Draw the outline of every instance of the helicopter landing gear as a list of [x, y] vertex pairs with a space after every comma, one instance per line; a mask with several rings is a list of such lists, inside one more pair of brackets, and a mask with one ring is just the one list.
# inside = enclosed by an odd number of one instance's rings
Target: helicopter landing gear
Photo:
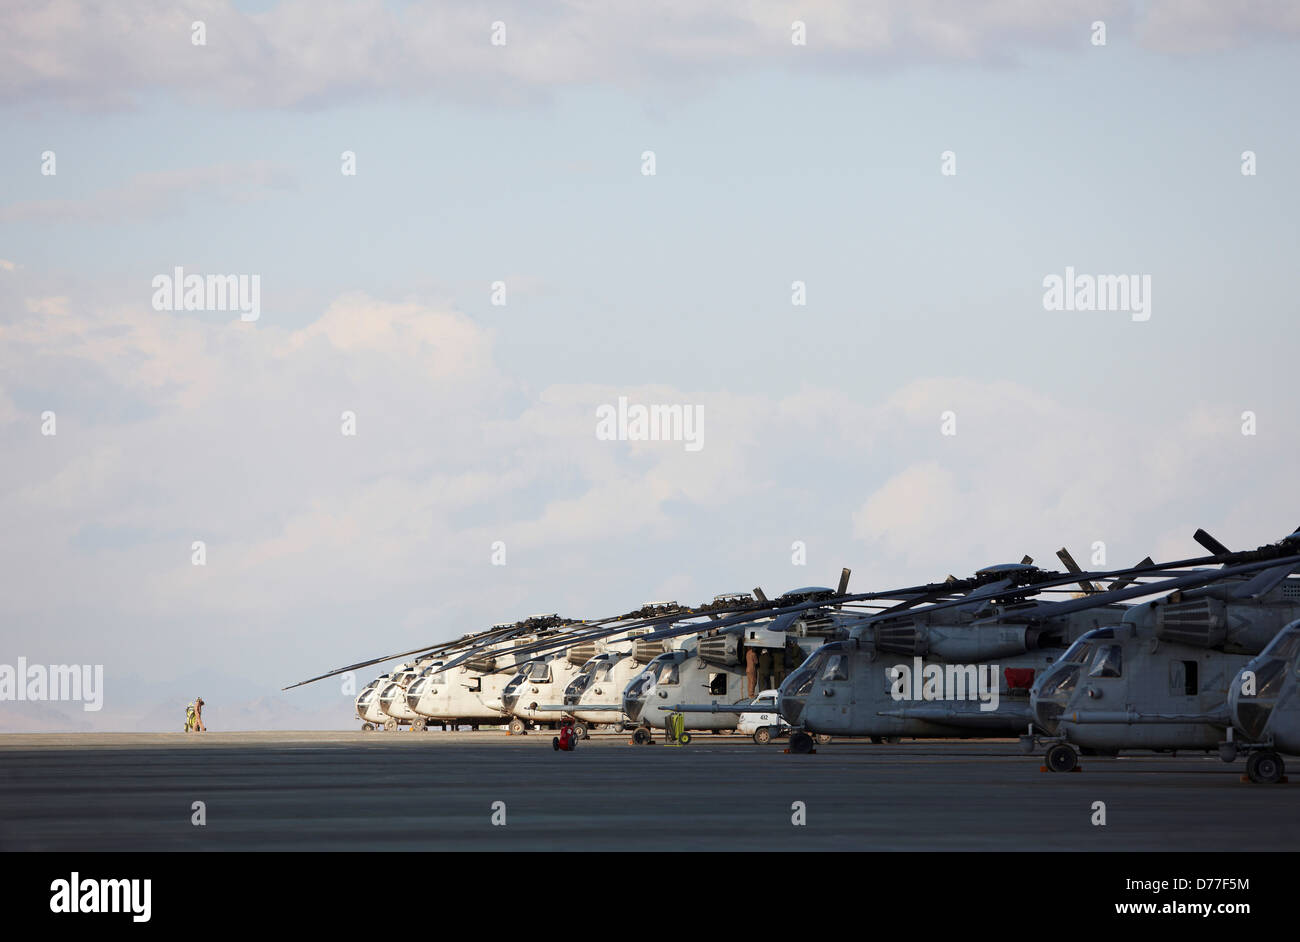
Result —
[[1047, 768], [1054, 772], [1070, 772], [1076, 770], [1078, 763], [1078, 755], [1072, 747], [1065, 743], [1057, 743], [1048, 749], [1045, 757]]
[[394, 718], [390, 718], [384, 722], [383, 729], [387, 732], [396, 732], [398, 729], [398, 721]]
[[789, 751], [796, 754], [809, 754], [814, 752], [814, 741], [812, 736], [802, 731], [798, 731], [791, 734], [790, 740]]
[[510, 735], [526, 735], [527, 731], [527, 725], [520, 717], [513, 717], [510, 722], [508, 727]]
[[753, 737], [754, 742], [760, 745], [767, 745], [771, 740], [772, 736], [770, 727], [760, 727], [754, 732]]
[[373, 723], [366, 722], [361, 726], [362, 731], [369, 732], [374, 731], [376, 728]]
[[575, 737], [578, 739], [584, 740], [589, 738], [589, 731], [585, 724], [581, 723], [575, 723], [573, 727]]
[[1246, 762], [1247, 774], [1251, 782], [1259, 784], [1275, 784], [1280, 782], [1284, 779], [1285, 767], [1282, 759], [1276, 752], [1266, 751], [1252, 752]]
[[410, 732], [424, 732], [427, 728], [427, 719], [421, 718], [414, 721], [410, 724]]
[[815, 740], [818, 745], [824, 745], [829, 744], [832, 740], [832, 736], [828, 734], [819, 734], [815, 736]]
[[652, 743], [652, 736], [649, 730], [644, 727], [639, 727], [634, 730], [632, 740], [635, 745], [647, 745]]

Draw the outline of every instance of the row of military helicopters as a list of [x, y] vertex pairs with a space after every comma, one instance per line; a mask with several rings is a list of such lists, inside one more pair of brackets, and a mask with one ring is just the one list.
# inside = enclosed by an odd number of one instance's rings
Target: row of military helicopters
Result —
[[1234, 552], [1201, 529], [1193, 535], [1206, 555], [1109, 571], [1083, 571], [1064, 548], [1058, 554], [1066, 571], [1043, 571], [1030, 559], [985, 567], [966, 578], [863, 593], [849, 593], [849, 569], [835, 587], [801, 587], [771, 599], [761, 590], [720, 595], [695, 607], [659, 601], [595, 622], [541, 614], [431, 646], [349, 665], [290, 686], [295, 687], [401, 658], [401, 665], [364, 686], [355, 702], [364, 729], [507, 726], [512, 735], [568, 723], [580, 739], [597, 726], [628, 731], [634, 744], [648, 744], [658, 735], [684, 745], [693, 732], [729, 732], [748, 723], [759, 743], [788, 733], [790, 752], [807, 753], [835, 738], [868, 738], [876, 744], [911, 739], [1018, 737], [1028, 753], [1044, 748], [1046, 769], [1071, 772], [1082, 755], [1113, 755], [1126, 750], [1217, 752], [1228, 763], [1244, 755], [1249, 780], [1270, 784], [1284, 779], [1283, 755], [1300, 755], [1300, 532], [1255, 549]]

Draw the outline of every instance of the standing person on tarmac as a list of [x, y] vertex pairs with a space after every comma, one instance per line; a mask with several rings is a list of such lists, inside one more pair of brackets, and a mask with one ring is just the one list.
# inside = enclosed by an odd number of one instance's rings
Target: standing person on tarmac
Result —
[[206, 731], [206, 727], [203, 723], [201, 714], [203, 703], [202, 697], [195, 700], [186, 707], [186, 715], [185, 732]]

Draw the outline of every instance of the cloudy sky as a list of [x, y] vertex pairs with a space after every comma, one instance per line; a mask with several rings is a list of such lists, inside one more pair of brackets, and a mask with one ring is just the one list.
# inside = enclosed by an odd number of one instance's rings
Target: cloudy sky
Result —
[[[1196, 550], [1189, 535], [1201, 525], [1235, 548], [1275, 540], [1298, 525], [1297, 263], [1300, 8], [1286, 2], [852, 2], [252, 3], [8, 3], [0, 25], [0, 660], [105, 665], [104, 727], [139, 725], [141, 711], [170, 697], [249, 702], [327, 668], [541, 612], [596, 618], [664, 597], [694, 603], [719, 592], [830, 583], [848, 565], [860, 590], [921, 581], [1070, 546], [1081, 562], [1103, 541], [1110, 565]], [[596, 409], [619, 401], [699, 407], [704, 446], [597, 439]], [[261, 312], [156, 310], [153, 279], [180, 266], [192, 273], [259, 276]], [[1118, 310], [1046, 310], [1043, 279], [1067, 271], [1150, 277], [1149, 320]], [[288, 695], [351, 724], [351, 705], [327, 685]], [[50, 722], [5, 703], [14, 728]]]

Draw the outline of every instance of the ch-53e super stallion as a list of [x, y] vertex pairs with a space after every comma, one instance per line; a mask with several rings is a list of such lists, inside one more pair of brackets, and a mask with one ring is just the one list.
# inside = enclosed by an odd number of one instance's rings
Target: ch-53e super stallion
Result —
[[[1195, 536], [1224, 567], [1184, 578], [1171, 595], [1132, 607], [1121, 620], [1083, 635], [1034, 686], [1031, 692], [1032, 726], [1024, 741], [1027, 748], [1045, 744], [1048, 770], [1066, 772], [1078, 765], [1078, 752], [1113, 755], [1121, 750], [1215, 750], [1230, 762], [1239, 750], [1263, 754], [1269, 753], [1266, 732], [1249, 708], [1253, 700], [1233, 687], [1233, 678], [1276, 639], [1283, 627], [1300, 617], [1300, 579], [1291, 575], [1300, 565], [1300, 532], [1255, 550], [1233, 553], [1202, 530]], [[1266, 781], [1282, 766], [1274, 754], [1261, 773], [1259, 759], [1247, 764], [1251, 779]], [[1246, 709], [1242, 727], [1234, 721], [1233, 707]], [[1235, 743], [1233, 729], [1248, 732]], [[1270, 682], [1282, 675], [1270, 667]], [[1064, 601], [1056, 607], [1067, 609], [1074, 603]]]

